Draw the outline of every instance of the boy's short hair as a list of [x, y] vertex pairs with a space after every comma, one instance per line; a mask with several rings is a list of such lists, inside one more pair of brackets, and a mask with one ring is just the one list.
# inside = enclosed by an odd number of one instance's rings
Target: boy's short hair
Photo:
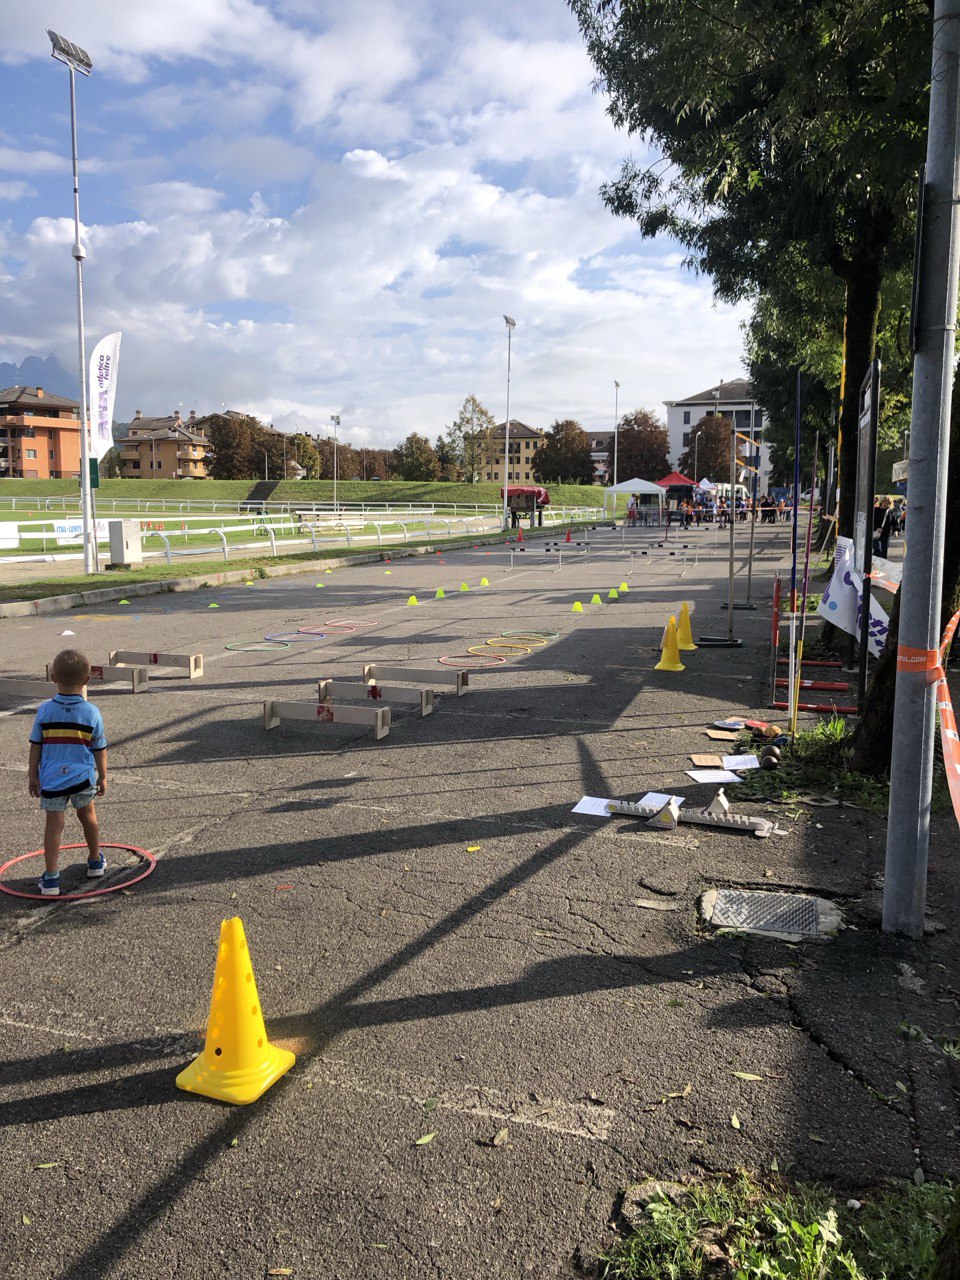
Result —
[[55, 657], [51, 667], [51, 676], [54, 681], [72, 686], [81, 686], [86, 684], [89, 680], [91, 669], [90, 663], [84, 654], [77, 650], [71, 649], [66, 649], [59, 652]]

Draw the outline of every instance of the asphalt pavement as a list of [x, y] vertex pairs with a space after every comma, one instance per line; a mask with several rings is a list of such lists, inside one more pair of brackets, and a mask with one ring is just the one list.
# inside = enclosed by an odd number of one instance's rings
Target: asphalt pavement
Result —
[[[681, 674], [653, 671], [665, 618], [688, 600], [695, 633], [725, 633], [726, 544], [711, 531], [691, 531], [687, 554], [664, 555], [653, 531], [593, 534], [590, 552], [558, 562], [531, 541], [522, 553], [482, 547], [0, 623], [0, 667], [32, 679], [67, 644], [104, 663], [111, 648], [204, 653], [206, 675], [193, 682], [162, 672], [143, 694], [92, 688], [110, 737], [110, 791], [99, 807], [103, 839], [151, 850], [157, 871], [127, 891], [136, 856], [114, 852], [107, 894], [87, 902], [0, 901], [0, 1276], [75, 1280], [287, 1276], [348, 1280], [587, 1276], [615, 1230], [621, 1189], [641, 1176], [771, 1167], [855, 1190], [884, 1178], [957, 1176], [957, 1061], [936, 1042], [959, 1039], [960, 966], [953, 920], [958, 842], [952, 817], [936, 818], [931, 855], [930, 934], [917, 944], [879, 933], [884, 820], [854, 807], [754, 810], [776, 818], [787, 833], [767, 839], [687, 827], [665, 833], [570, 813], [582, 795], [637, 797], [648, 789], [681, 791], [694, 806], [714, 793], [685, 777], [690, 754], [714, 749], [703, 731], [717, 717], [766, 713], [771, 575], [787, 561], [789, 530], [758, 527], [753, 589], [761, 609], [734, 615], [742, 649], [693, 652]], [[176, 1090], [173, 1079], [202, 1046], [221, 919], [243, 918], [270, 1039], [297, 1052], [297, 1065], [254, 1105], [237, 1109]], [[389, 737], [321, 722], [262, 726], [264, 699], [314, 700], [319, 678], [359, 679], [364, 661], [429, 667], [510, 631], [536, 630], [557, 638], [473, 674], [465, 697], [442, 694], [430, 718], [397, 707]], [[712, 886], [808, 890], [837, 902], [847, 925], [835, 938], [799, 944], [717, 934], [698, 920], [699, 895]], [[0, 756], [8, 797], [0, 821], [5, 859], [39, 847], [42, 822], [25, 789], [30, 709], [0, 708]], [[224, 647], [339, 621], [339, 625], [266, 653]], [[30, 891], [41, 862], [32, 858], [3, 872], [4, 885]], [[86, 889], [78, 864], [65, 863], [64, 888]], [[737, 598], [746, 585], [738, 550]], [[630, 593], [605, 600], [625, 580]]]

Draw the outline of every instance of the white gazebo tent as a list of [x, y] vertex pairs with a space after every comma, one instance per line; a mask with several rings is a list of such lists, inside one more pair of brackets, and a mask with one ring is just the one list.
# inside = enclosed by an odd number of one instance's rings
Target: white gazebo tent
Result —
[[615, 486], [606, 487], [604, 491], [604, 513], [606, 517], [609, 504], [615, 516], [617, 499], [619, 494], [636, 495], [642, 499], [656, 497], [658, 504], [658, 516], [662, 511], [666, 496], [663, 488], [655, 483], [640, 479], [633, 479], [620, 482]]

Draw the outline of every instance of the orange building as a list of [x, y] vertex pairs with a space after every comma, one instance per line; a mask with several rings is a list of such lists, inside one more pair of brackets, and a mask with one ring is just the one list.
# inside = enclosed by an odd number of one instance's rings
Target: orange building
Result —
[[191, 478], [202, 479], [207, 477], [207, 459], [213, 452], [206, 435], [206, 420], [198, 419], [193, 410], [185, 421], [178, 410], [168, 417], [147, 418], [138, 409], [134, 419], [129, 424], [118, 424], [119, 436], [116, 441], [122, 478], [147, 478], [158, 479]]
[[33, 388], [18, 386], [0, 390], [0, 475], [27, 479], [80, 478], [80, 408], [79, 403], [66, 398], [45, 393], [42, 387]]

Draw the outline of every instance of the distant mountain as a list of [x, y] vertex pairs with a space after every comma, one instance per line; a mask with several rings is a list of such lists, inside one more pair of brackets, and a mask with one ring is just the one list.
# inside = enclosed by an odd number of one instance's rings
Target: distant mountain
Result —
[[79, 390], [76, 372], [67, 373], [57, 359], [52, 355], [45, 358], [34, 356], [27, 357], [18, 365], [11, 362], [0, 362], [0, 388], [15, 386], [43, 387], [46, 392], [79, 400]]

